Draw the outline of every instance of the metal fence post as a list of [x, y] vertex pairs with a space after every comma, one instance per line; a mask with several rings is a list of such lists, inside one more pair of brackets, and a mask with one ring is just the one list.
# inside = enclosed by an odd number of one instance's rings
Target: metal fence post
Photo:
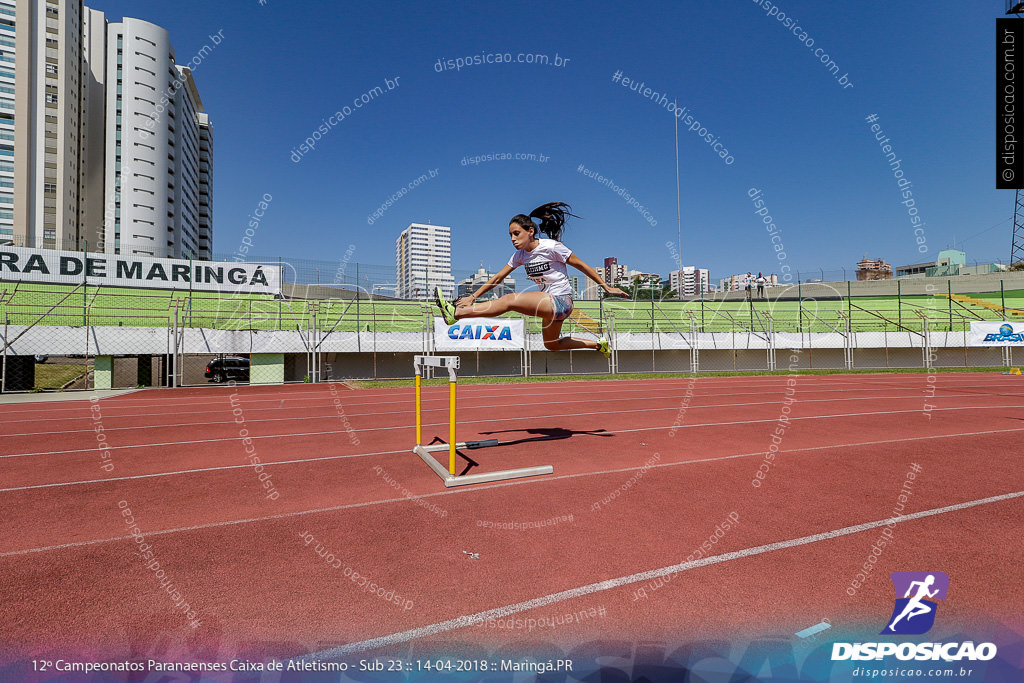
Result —
[[701, 332], [705, 332], [705, 312], [704, 291], [702, 287], [701, 289], [700, 309], [701, 313]]
[[897, 283], [898, 311], [898, 323], [902, 328], [902, 308], [901, 285], [901, 281], [897, 279]]
[[802, 290], [802, 284], [798, 278], [798, 314], [799, 318], [798, 325], [798, 329], [802, 338], [803, 332], [803, 313]]
[[853, 344], [852, 319], [848, 316], [845, 321], [845, 333], [846, 369], [851, 370], [854, 368], [853, 352]]
[[178, 300], [174, 299], [174, 306], [173, 348], [171, 362], [171, 388], [177, 387], [178, 349], [178, 317], [179, 309]]
[[930, 328], [929, 321], [926, 315], [923, 315], [923, 325], [926, 343], [928, 363], [927, 364], [927, 368], [931, 369], [933, 366], [932, 342], [930, 336]]
[[953, 330], [953, 322], [952, 303], [951, 284], [951, 280], [947, 278], [947, 296], [948, 300], [949, 322], [949, 331], [952, 332]]
[[848, 316], [852, 319], [852, 293], [851, 282], [847, 280], [848, 290], [847, 296], [848, 310]]
[[609, 369], [611, 374], [618, 374], [618, 341], [615, 334], [614, 315], [610, 310], [608, 320], [608, 336], [609, 340], [612, 345], [612, 350], [609, 361]]
[[8, 351], [9, 327], [9, 318], [7, 313], [5, 312], [4, 316], [5, 320], [4, 325], [4, 344], [2, 364], [2, 370], [0, 376], [0, 393], [4, 393], [6, 390], [6, 381], [7, 359]]
[[[83, 244], [82, 272], [83, 276], [83, 326], [87, 325], [86, 321], [87, 297], [87, 240]], [[88, 359], [86, 359], [86, 366], [88, 363]]]
[[695, 320], [691, 315], [691, 337], [692, 341], [691, 346], [691, 372], [695, 373], [699, 372], [699, 344], [696, 331], [696, 324]]

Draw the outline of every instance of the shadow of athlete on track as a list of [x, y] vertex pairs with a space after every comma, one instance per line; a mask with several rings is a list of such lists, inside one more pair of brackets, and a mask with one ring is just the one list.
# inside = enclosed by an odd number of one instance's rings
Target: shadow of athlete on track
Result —
[[[528, 429], [514, 429], [478, 432], [482, 435], [490, 435], [517, 432], [523, 432], [538, 435], [510, 441], [501, 441], [495, 446], [506, 446], [541, 441], [566, 439], [576, 435], [586, 435], [602, 437], [615, 437], [614, 433], [605, 433], [606, 429], [601, 429], [586, 431], [578, 431], [561, 428], [532, 428]], [[480, 464], [464, 453], [461, 449], [457, 449], [456, 454], [467, 462], [465, 469], [458, 476], [465, 475], [473, 468]], [[430, 444], [445, 443], [440, 437], [434, 437]]]

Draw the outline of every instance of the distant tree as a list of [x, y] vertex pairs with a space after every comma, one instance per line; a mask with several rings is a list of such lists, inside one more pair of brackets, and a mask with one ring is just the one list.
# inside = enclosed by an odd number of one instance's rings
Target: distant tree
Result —
[[1024, 261], [1019, 261], [1019, 262], [1012, 264], [1009, 268], [1010, 271], [1024, 271]]

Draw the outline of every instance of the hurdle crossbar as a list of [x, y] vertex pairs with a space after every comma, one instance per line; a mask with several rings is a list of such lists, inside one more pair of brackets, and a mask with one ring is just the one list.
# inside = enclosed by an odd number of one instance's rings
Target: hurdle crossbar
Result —
[[[466, 449], [475, 449], [499, 445], [499, 440], [493, 439], [456, 443], [456, 399], [457, 371], [460, 366], [460, 358], [456, 356], [422, 356], [418, 355], [414, 357], [415, 381], [416, 425], [416, 444], [412, 450], [443, 480], [446, 487], [541, 475], [553, 473], [553, 467], [549, 465], [473, 474], [456, 475], [456, 450], [461, 448]], [[422, 417], [421, 382], [424, 370], [428, 367], [447, 368], [449, 376], [449, 436], [447, 444], [422, 445]], [[449, 461], [447, 470], [431, 453], [448, 450]]]

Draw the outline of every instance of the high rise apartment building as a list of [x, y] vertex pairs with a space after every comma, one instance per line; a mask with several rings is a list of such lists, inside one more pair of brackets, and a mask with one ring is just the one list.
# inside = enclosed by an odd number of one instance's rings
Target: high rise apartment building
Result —
[[189, 68], [177, 66], [167, 30], [143, 20], [128, 18], [109, 25], [103, 13], [84, 6], [81, 0], [0, 0], [0, 242], [21, 246], [186, 258], [209, 259], [212, 254], [212, 129]]
[[703, 269], [692, 266], [685, 266], [680, 270], [671, 271], [669, 278], [669, 288], [676, 292], [676, 297], [692, 296], [710, 292], [710, 273], [708, 269]]
[[0, 193], [0, 239], [28, 246], [44, 248], [72, 248], [77, 241], [81, 197], [79, 183], [82, 116], [81, 81], [83, 50], [82, 18], [84, 9], [81, 0], [0, 0], [0, 111], [13, 117], [3, 117], [0, 126], [0, 173], [5, 184]]
[[[113, 207], [113, 218], [108, 214], [104, 232], [105, 251], [182, 258], [209, 258], [212, 247], [209, 231], [210, 208], [207, 204], [201, 230], [200, 199], [202, 189], [209, 203], [209, 178], [212, 153], [212, 132], [189, 68], [177, 66], [167, 30], [148, 22], [128, 18], [107, 26], [107, 49], [106, 134], [111, 143], [106, 146], [105, 183], [105, 204]], [[201, 178], [201, 167], [205, 168], [206, 181]]]
[[455, 295], [455, 282], [451, 269], [451, 227], [413, 223], [400, 234], [396, 242], [396, 297], [401, 298], [422, 300], [432, 296], [435, 286], [440, 286], [445, 296], [453, 299]]

